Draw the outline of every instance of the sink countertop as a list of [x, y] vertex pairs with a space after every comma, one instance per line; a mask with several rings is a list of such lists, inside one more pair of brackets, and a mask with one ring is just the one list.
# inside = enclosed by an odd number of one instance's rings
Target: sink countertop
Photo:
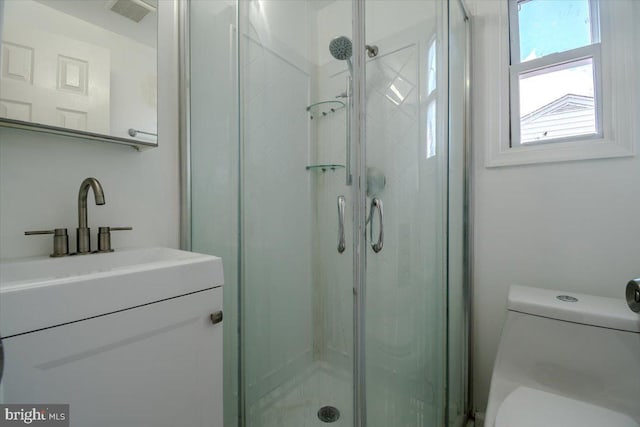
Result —
[[0, 261], [0, 336], [4, 338], [127, 309], [184, 295], [223, 285], [223, 275], [222, 260], [218, 257], [173, 249], [159, 248], [125, 249], [110, 253], [72, 256], [61, 258], [38, 257]]

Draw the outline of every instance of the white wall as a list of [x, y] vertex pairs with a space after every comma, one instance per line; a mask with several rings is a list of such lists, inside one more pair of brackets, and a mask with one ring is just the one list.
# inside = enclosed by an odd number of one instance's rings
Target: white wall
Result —
[[[72, 251], [75, 247], [75, 229], [77, 225], [77, 194], [81, 181], [89, 175], [99, 179], [105, 190], [106, 206], [95, 206], [91, 195], [89, 201], [89, 224], [95, 234], [99, 225], [129, 225], [135, 227], [133, 231], [113, 233], [112, 242], [114, 247], [161, 245], [178, 248], [179, 212], [177, 41], [176, 11], [173, 2], [160, 2], [159, 31], [159, 147], [140, 152], [124, 146], [0, 127], [0, 257], [7, 258], [50, 254], [53, 239], [49, 236], [23, 236], [25, 230], [65, 227], [69, 229]], [[92, 239], [95, 248], [95, 235]]]
[[244, 31], [263, 45], [275, 50], [281, 55], [285, 56], [289, 59], [314, 63], [316, 58], [316, 8], [309, 1], [271, 0], [265, 1], [258, 1], [244, 2], [242, 9], [242, 14], [247, 16], [251, 23]]
[[[640, 157], [603, 160], [594, 160], [496, 168], [485, 168], [485, 145], [496, 142], [483, 139], [488, 127], [499, 123], [498, 112], [483, 105], [489, 95], [487, 82], [496, 77], [487, 73], [487, 66], [494, 58], [495, 45], [487, 38], [488, 29], [497, 24], [495, 0], [477, 0], [470, 3], [474, 18], [472, 26], [473, 83], [473, 197], [475, 202], [473, 279], [474, 383], [476, 410], [484, 411], [488, 396], [491, 373], [506, 309], [505, 304], [509, 285], [516, 284], [563, 290], [620, 298], [624, 297], [624, 287], [629, 278], [640, 276]], [[636, 47], [640, 45], [640, 37], [636, 31]], [[636, 153], [640, 149], [636, 140]]]

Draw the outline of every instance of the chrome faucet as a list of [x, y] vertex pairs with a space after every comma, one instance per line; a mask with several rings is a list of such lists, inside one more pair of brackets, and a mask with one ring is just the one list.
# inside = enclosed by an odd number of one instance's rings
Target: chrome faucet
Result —
[[88, 227], [88, 223], [87, 200], [89, 188], [93, 189], [96, 205], [104, 205], [105, 203], [104, 192], [102, 186], [96, 178], [90, 177], [84, 180], [80, 187], [78, 197], [78, 211], [79, 225], [77, 229], [77, 254], [87, 254], [91, 252], [90, 234], [90, 230]]

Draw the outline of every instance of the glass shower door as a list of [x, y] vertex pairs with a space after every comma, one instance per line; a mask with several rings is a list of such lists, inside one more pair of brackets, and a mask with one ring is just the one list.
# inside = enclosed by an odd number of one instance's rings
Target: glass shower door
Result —
[[[464, 418], [465, 359], [464, 355], [463, 272], [464, 128], [448, 123], [464, 123], [464, 104], [449, 100], [449, 95], [461, 100], [463, 19], [458, 9], [456, 33], [449, 33], [447, 21], [453, 1], [435, 0], [318, 1], [314, 0], [191, 0], [190, 5], [190, 81], [191, 249], [223, 257], [225, 270], [225, 425], [245, 427], [284, 427], [321, 426], [330, 421], [333, 427], [457, 427]], [[351, 28], [364, 7], [364, 35]], [[363, 102], [366, 115], [362, 123], [353, 104]], [[355, 58], [364, 54], [364, 74]], [[364, 145], [360, 145], [359, 131], [365, 131]], [[363, 38], [368, 47], [355, 49]], [[449, 74], [449, 61], [457, 72]]]
[[246, 427], [293, 427], [318, 425], [332, 420], [335, 426], [351, 427], [353, 418], [352, 307], [353, 295], [352, 250], [348, 242], [338, 251], [340, 223], [344, 225], [345, 236], [349, 231], [350, 187], [346, 186], [345, 163], [347, 104], [343, 95], [348, 69], [345, 61], [335, 62], [328, 52], [332, 37], [350, 33], [350, 28], [341, 29], [339, 35], [326, 31], [336, 14], [350, 13], [350, 2], [337, 2], [322, 8], [318, 2], [281, 0], [259, 1], [238, 1], [239, 15], [238, 31], [240, 99], [240, 238], [241, 382], [244, 423]]
[[446, 223], [447, 95], [443, 35], [443, 1], [403, 1], [401, 9], [394, 0], [366, 2], [366, 43], [378, 47], [376, 57], [366, 57], [366, 189], [367, 217], [365, 340], [366, 381], [366, 419], [368, 427], [414, 426], [416, 427], [444, 425], [446, 358]]

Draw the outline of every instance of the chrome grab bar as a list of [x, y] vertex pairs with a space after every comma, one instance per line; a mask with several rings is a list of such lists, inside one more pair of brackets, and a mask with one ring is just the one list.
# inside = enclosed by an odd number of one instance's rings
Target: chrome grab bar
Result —
[[346, 247], [345, 240], [344, 222], [345, 212], [345, 196], [341, 195], [337, 197], [338, 219], [338, 246], [337, 248], [339, 253], [343, 253]]
[[[370, 234], [371, 246], [375, 253], [377, 253], [381, 251], [383, 247], [384, 232], [383, 231], [383, 204], [381, 200], [377, 198], [373, 198], [371, 204], [369, 219], [370, 221]], [[374, 209], [378, 209], [378, 215], [380, 224], [380, 228], [378, 236], [377, 242], [374, 243], [373, 238], [373, 217]]]

